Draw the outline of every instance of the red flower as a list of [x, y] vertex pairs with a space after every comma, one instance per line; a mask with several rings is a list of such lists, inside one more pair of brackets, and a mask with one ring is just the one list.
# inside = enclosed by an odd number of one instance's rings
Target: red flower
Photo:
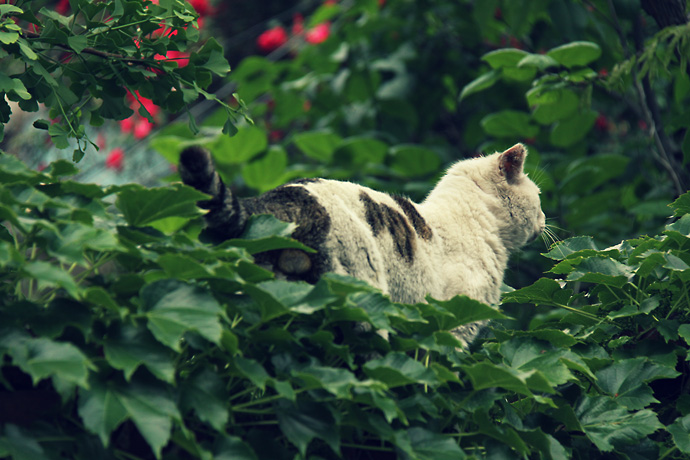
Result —
[[595, 121], [595, 128], [600, 131], [609, 131], [610, 127], [610, 123], [608, 119], [602, 114], [599, 114], [596, 120]]
[[213, 13], [213, 9], [208, 0], [189, 0], [190, 4], [200, 16], [206, 16]]
[[106, 159], [105, 164], [106, 168], [116, 170], [121, 172], [123, 168], [124, 150], [120, 147], [113, 149]]
[[262, 33], [257, 40], [257, 45], [262, 52], [270, 52], [275, 50], [283, 45], [287, 42], [288, 38], [286, 30], [281, 26], [276, 26]]
[[55, 11], [61, 15], [65, 15], [69, 12], [70, 6], [69, 0], [59, 0], [58, 4], [55, 7]]
[[330, 33], [330, 22], [325, 22], [315, 26], [315, 27], [306, 32], [305, 39], [308, 43], [314, 44], [318, 44], [323, 42], [329, 37]]
[[142, 117], [138, 117], [134, 122], [133, 133], [134, 138], [139, 140], [144, 138], [148, 136], [153, 129], [155, 125], [147, 119]]

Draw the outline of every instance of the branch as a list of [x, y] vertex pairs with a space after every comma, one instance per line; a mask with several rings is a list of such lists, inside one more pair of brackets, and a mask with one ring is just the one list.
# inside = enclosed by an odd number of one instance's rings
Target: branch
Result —
[[[150, 60], [125, 56], [119, 54], [106, 52], [87, 47], [82, 50], [80, 54], [87, 54], [99, 57], [108, 60], [117, 60], [133, 64], [158, 67], [157, 63]], [[27, 30], [22, 30], [20, 33], [23, 38], [36, 40], [41, 38], [40, 34], [35, 33]], [[67, 45], [58, 43], [54, 45], [68, 52], [76, 53], [75, 51]]]

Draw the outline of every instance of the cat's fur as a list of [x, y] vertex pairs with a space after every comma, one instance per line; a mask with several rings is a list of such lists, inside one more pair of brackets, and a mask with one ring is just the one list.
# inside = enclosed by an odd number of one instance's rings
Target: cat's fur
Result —
[[[353, 183], [322, 179], [308, 179], [286, 184], [255, 198], [238, 199], [220, 179], [208, 152], [198, 147], [189, 148], [181, 154], [179, 171], [184, 182], [214, 197], [200, 205], [210, 210], [205, 217], [208, 230], [221, 239], [237, 237], [243, 230], [249, 215], [267, 213], [298, 225], [292, 237], [317, 250], [315, 255], [292, 249], [260, 255], [259, 261], [270, 265], [275, 272], [291, 279], [303, 279], [313, 283], [326, 271], [357, 277], [379, 288], [395, 301], [411, 303], [424, 301], [426, 294], [443, 301], [461, 293], [488, 304], [498, 304], [502, 281], [510, 253], [536, 238], [544, 230], [545, 218], [540, 206], [539, 189], [522, 171], [527, 151], [523, 145], [517, 144], [504, 152], [457, 162], [452, 165], [423, 202], [416, 204], [404, 197], [388, 195]], [[472, 324], [453, 331], [465, 346], [476, 336], [480, 325]]]

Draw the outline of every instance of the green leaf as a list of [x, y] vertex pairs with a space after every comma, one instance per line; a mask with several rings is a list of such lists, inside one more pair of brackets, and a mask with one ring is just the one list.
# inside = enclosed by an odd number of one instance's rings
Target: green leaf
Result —
[[67, 38], [68, 45], [78, 54], [82, 54], [81, 53], [88, 45], [88, 41], [86, 35], [72, 35]]
[[508, 303], [512, 302], [519, 303], [532, 303], [536, 305], [567, 305], [573, 292], [568, 289], [563, 289], [557, 281], [546, 278], [541, 278], [530, 286], [511, 292], [504, 294], [502, 298], [502, 303]]
[[397, 145], [390, 149], [391, 158], [390, 165], [393, 170], [406, 177], [415, 177], [437, 172], [441, 164], [441, 161], [437, 153], [430, 149], [415, 145]]
[[105, 358], [112, 367], [124, 371], [125, 378], [129, 381], [136, 369], [143, 365], [154, 375], [165, 382], [174, 383], [175, 377], [175, 370], [170, 350], [158, 342], [151, 336], [150, 332], [142, 327], [123, 324], [122, 327], [113, 327], [109, 332], [104, 345]]
[[570, 90], [563, 89], [556, 91], [539, 91], [538, 96], [534, 89], [527, 93], [528, 104], [533, 108], [532, 116], [537, 122], [543, 125], [547, 125], [560, 120], [565, 119], [572, 115], [577, 110], [580, 101], [576, 94]]
[[577, 113], [568, 118], [560, 120], [555, 124], [550, 134], [550, 142], [557, 147], [567, 148], [573, 145], [585, 137], [594, 125], [598, 115], [596, 111], [591, 110]]
[[239, 371], [255, 385], [262, 390], [264, 390], [267, 382], [272, 378], [269, 375], [261, 364], [254, 360], [235, 355], [233, 362]]
[[553, 348], [550, 344], [532, 339], [528, 338], [516, 338], [501, 344], [500, 350], [504, 357], [504, 361], [510, 366], [518, 370], [524, 371], [537, 370], [542, 373], [551, 386], [561, 385], [575, 378], [562, 359], [570, 353], [566, 350]]
[[343, 163], [352, 167], [363, 166], [368, 164], [377, 165], [383, 162], [388, 151], [388, 145], [380, 140], [370, 137], [358, 136], [344, 139], [337, 147], [334, 154], [336, 162]]
[[280, 185], [288, 163], [288, 158], [287, 154], [283, 148], [278, 146], [273, 146], [268, 151], [266, 155], [245, 165], [242, 170], [242, 175], [247, 185], [258, 190], [261, 194]]
[[609, 397], [603, 396], [589, 397], [585, 395], [576, 407], [575, 413], [588, 438], [603, 452], [608, 452], [614, 450], [616, 444], [637, 444], [642, 439], [658, 430], [664, 428], [653, 411], [647, 409], [635, 412], [631, 412]]
[[208, 196], [190, 187], [180, 184], [175, 184], [169, 187], [151, 188], [130, 184], [118, 193], [115, 205], [122, 213], [128, 224], [134, 226], [143, 226], [164, 218], [173, 216], [191, 218], [202, 214], [195, 202], [209, 198]]
[[670, 425], [666, 427], [667, 430], [672, 436], [674, 443], [682, 453], [690, 454], [690, 414], [683, 417], [679, 417]]
[[258, 460], [257, 456], [248, 444], [244, 442], [241, 438], [234, 436], [223, 436], [214, 448], [213, 459], [216, 460]]
[[501, 75], [501, 71], [495, 69], [480, 76], [471, 82], [466, 85], [462, 90], [459, 97], [460, 101], [473, 94], [482, 91], [491, 87], [500, 79]]
[[653, 396], [652, 390], [646, 383], [656, 380], [674, 378], [680, 374], [673, 369], [658, 365], [644, 358], [637, 358], [613, 362], [610, 366], [595, 372], [600, 388], [616, 399], [617, 403], [632, 410], [644, 408], [653, 403], [658, 402]]
[[181, 417], [174, 401], [166, 386], [133, 382], [127, 385], [109, 380], [98, 380], [94, 379], [91, 383], [91, 390], [80, 390], [78, 412], [88, 430], [98, 435], [104, 445], [109, 445], [110, 433], [126, 420], [131, 419], [143, 437], [149, 445], [157, 458], [161, 458], [161, 450], [169, 441], [173, 421], [180, 421]]
[[225, 388], [225, 384], [217, 374], [206, 367], [200, 371], [196, 372], [189, 378], [184, 381], [180, 393], [180, 406], [183, 411], [193, 410], [197, 415], [201, 421], [206, 422], [218, 431], [222, 433], [229, 418], [229, 412], [227, 402], [227, 392]]
[[339, 457], [340, 451], [340, 431], [333, 429], [336, 422], [332, 414], [324, 404], [309, 402], [302, 402], [298, 404], [291, 404], [282, 401], [276, 408], [279, 425], [283, 433], [291, 443], [297, 447], [303, 458], [305, 456], [308, 444], [315, 438], [323, 439]]
[[594, 61], [600, 57], [602, 53], [600, 46], [593, 42], [581, 41], [576, 41], [552, 49], [547, 52], [547, 55], [557, 61], [564, 66], [569, 68], [577, 66], [584, 66]]
[[516, 67], [519, 61], [530, 54], [526, 51], [514, 48], [505, 48], [492, 51], [482, 56], [481, 60], [486, 62], [494, 69], [498, 69], [504, 67]]
[[[0, 92], [13, 93], [20, 97], [21, 99], [28, 100], [32, 98], [31, 94], [27, 90], [23, 82], [19, 79], [15, 78], [11, 78], [4, 73], [0, 71]], [[0, 42], [2, 36], [0, 31]]]
[[295, 145], [307, 156], [319, 161], [327, 163], [331, 161], [335, 150], [343, 140], [340, 136], [330, 131], [312, 131], [296, 134], [292, 139]]
[[501, 388], [531, 397], [535, 397], [531, 390], [533, 389], [538, 392], [555, 393], [556, 391], [547, 381], [537, 375], [538, 371], [533, 370], [527, 371], [521, 371], [501, 365], [497, 365], [487, 362], [483, 362], [469, 366], [462, 366], [462, 368], [469, 377], [475, 391], [491, 388]]
[[323, 366], [311, 366], [300, 370], [291, 372], [293, 376], [302, 380], [305, 382], [305, 387], [312, 388], [321, 388], [329, 392], [340, 399], [351, 399], [351, 391], [352, 387], [357, 386], [359, 382], [353, 373], [345, 369], [335, 368]]
[[48, 457], [42, 447], [38, 442], [35, 437], [25, 435], [20, 428], [12, 424], [5, 424], [4, 429], [0, 429], [0, 454], [5, 458], [16, 460], [48, 460], [53, 457]]
[[47, 377], [58, 377], [67, 382], [73, 383], [81, 387], [88, 387], [87, 381], [90, 369], [94, 369], [93, 365], [79, 348], [68, 342], [60, 342], [41, 337], [33, 338], [21, 333], [4, 330], [3, 335], [0, 339], [0, 348], [6, 348], [15, 364], [32, 377], [34, 384]]
[[271, 215], [265, 214], [250, 216], [248, 224], [240, 238], [228, 240], [227, 245], [232, 246], [245, 248], [249, 253], [254, 254], [271, 250], [283, 248], [294, 248], [303, 250], [307, 252], [315, 252], [314, 250], [295, 240], [290, 237], [292, 233], [296, 228], [296, 224], [281, 221]]
[[59, 267], [48, 262], [40, 261], [34, 261], [23, 265], [22, 269], [29, 277], [37, 280], [39, 289], [50, 287], [64, 288], [73, 298], [79, 298], [79, 288], [71, 275], [67, 272]]
[[558, 243], [552, 247], [548, 253], [542, 255], [554, 260], [563, 260], [576, 253], [586, 255], [593, 255], [599, 252], [595, 244], [593, 238], [588, 236], [582, 236], [580, 237], [573, 237]]
[[239, 127], [237, 133], [232, 137], [225, 135], [218, 136], [215, 140], [210, 143], [206, 144], [214, 159], [221, 164], [243, 164], [265, 151], [268, 145], [268, 141], [266, 131], [256, 126], [251, 125]]
[[404, 385], [419, 383], [421, 384], [434, 385], [439, 383], [434, 372], [430, 369], [426, 367], [420, 362], [413, 359], [402, 353], [394, 352], [388, 354], [382, 358], [370, 360], [364, 364], [363, 368], [365, 373], [371, 378], [385, 383], [389, 388], [393, 388]]
[[536, 54], [529, 54], [518, 62], [517, 67], [522, 68], [535, 68], [543, 71], [548, 68], [553, 67], [557, 67], [560, 63], [548, 55]]
[[180, 342], [185, 333], [191, 331], [195, 332], [211, 342], [219, 346], [222, 333], [222, 328], [219, 317], [223, 312], [219, 304], [211, 294], [200, 288], [175, 280], [159, 280], [145, 286], [141, 292], [142, 307], [148, 320], [147, 326], [156, 338], [160, 342], [176, 351], [181, 351]]
[[432, 432], [420, 427], [414, 427], [407, 430], [409, 446], [409, 452], [403, 447], [408, 443], [404, 443], [401, 447], [413, 458], [420, 460], [460, 460], [466, 458], [465, 454], [459, 446], [457, 441], [453, 437]]
[[595, 283], [618, 287], [621, 287], [630, 281], [634, 273], [632, 268], [617, 261], [611, 258], [599, 257], [592, 257], [584, 260], [569, 274], [567, 279], [570, 281], [578, 281]]
[[669, 206], [674, 209], [674, 216], [678, 217], [686, 214], [690, 214], [690, 192], [686, 192], [678, 198], [672, 203]]
[[467, 324], [479, 321], [493, 319], [507, 319], [508, 317], [504, 315], [498, 310], [480, 302], [463, 295], [458, 295], [447, 301], [441, 301], [428, 297], [427, 300], [430, 304], [437, 306], [442, 310], [448, 312], [454, 316], [454, 320], [450, 322], [443, 322], [439, 324], [439, 328], [443, 330], [451, 330], [461, 325]]
[[504, 110], [500, 112], [494, 113], [483, 117], [480, 123], [485, 132], [490, 135], [498, 137], [519, 138], [526, 138], [535, 137], [539, 131], [539, 127], [531, 124], [531, 117], [528, 113], [512, 110]]

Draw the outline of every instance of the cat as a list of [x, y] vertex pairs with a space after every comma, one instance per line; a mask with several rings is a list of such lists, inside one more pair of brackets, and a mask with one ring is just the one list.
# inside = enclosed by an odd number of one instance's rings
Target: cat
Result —
[[[292, 237], [316, 250], [314, 254], [294, 249], [279, 250], [257, 255], [257, 263], [266, 264], [277, 274], [288, 279], [299, 279], [314, 283], [326, 272], [350, 275], [379, 288], [395, 302], [410, 303], [423, 302], [428, 294], [441, 301], [462, 294], [490, 305], [496, 305], [500, 299], [500, 289], [510, 253], [534, 240], [545, 230], [545, 216], [541, 209], [538, 186], [523, 172], [527, 149], [520, 143], [502, 152], [456, 162], [446, 172], [422, 203], [417, 204], [402, 196], [385, 194], [354, 183], [323, 179], [304, 179], [286, 184], [257, 197], [238, 199], [222, 181], [215, 169], [211, 154], [199, 147], [189, 147], [180, 154], [179, 172], [184, 183], [213, 197], [199, 204], [209, 210], [205, 217], [207, 232], [220, 240], [238, 237], [242, 232], [250, 215], [271, 214], [279, 219], [297, 224]], [[452, 332], [465, 347], [474, 340], [484, 323], [463, 325]]]

